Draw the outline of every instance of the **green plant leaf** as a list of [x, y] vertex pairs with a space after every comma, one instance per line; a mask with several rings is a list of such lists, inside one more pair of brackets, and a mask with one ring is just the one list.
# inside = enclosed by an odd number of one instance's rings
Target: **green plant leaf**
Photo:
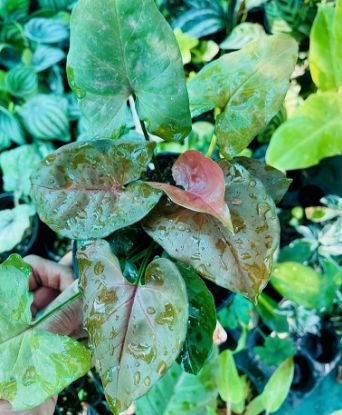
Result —
[[15, 410], [27, 410], [38, 406], [48, 398], [57, 394], [72, 382], [86, 373], [90, 368], [90, 353], [83, 345], [72, 339], [65, 336], [40, 331], [39, 326], [32, 322], [30, 306], [34, 295], [28, 291], [28, 280], [32, 271], [31, 267], [22, 261], [18, 255], [11, 255], [0, 267], [0, 352], [2, 357], [0, 361], [0, 399], [9, 400]]
[[27, 98], [33, 95], [37, 92], [38, 86], [38, 80], [37, 75], [33, 67], [25, 66], [17, 66], [6, 73], [4, 81], [5, 87], [8, 92], [12, 95], [18, 97]]
[[212, 61], [215, 56], [219, 53], [220, 49], [217, 43], [211, 40], [205, 41], [206, 40], [201, 40], [198, 46], [193, 49], [192, 50], [192, 62], [197, 63], [204, 63]]
[[279, 365], [281, 363], [285, 360], [295, 355], [297, 351], [296, 347], [292, 340], [288, 338], [282, 339], [277, 336], [273, 337], [268, 336], [265, 341], [264, 345], [255, 347], [255, 351], [258, 357], [265, 363], [269, 366]]
[[178, 264], [176, 264], [184, 280], [186, 285], [189, 303], [189, 308], [188, 331], [183, 347], [177, 361], [186, 372], [197, 375], [200, 371], [210, 356], [213, 346], [213, 335], [216, 325], [216, 315], [214, 299], [212, 295], [200, 277], [193, 271]]
[[39, 3], [43, 9], [46, 9], [56, 11], [64, 10], [68, 8], [74, 3], [75, 3], [75, 0], [39, 0]]
[[342, 152], [342, 140], [340, 140], [339, 132], [342, 126], [342, 95], [337, 93], [331, 93], [327, 92], [325, 93], [311, 95], [298, 110], [295, 116], [280, 126], [273, 136], [266, 155], [266, 159], [267, 163], [281, 170], [291, 170], [309, 167], [318, 164], [323, 158], [341, 154]]
[[81, 109], [95, 135], [102, 137], [117, 136], [124, 124], [124, 115], [128, 98], [134, 95], [139, 116], [146, 124], [148, 131], [166, 140], [180, 140], [186, 137], [191, 130], [191, 123], [187, 93], [181, 55], [174, 34], [161, 14], [153, 0], [142, 0], [137, 3], [135, 0], [80, 0], [74, 10], [71, 21], [71, 45], [68, 57], [68, 76], [70, 85], [79, 99]]
[[318, 88], [324, 91], [338, 91], [342, 84], [342, 78], [341, 74], [342, 68], [342, 61], [339, 57], [338, 51], [339, 47], [335, 33], [338, 26], [342, 24], [342, 15], [338, 20], [338, 15], [335, 10], [333, 4], [321, 4], [313, 25], [310, 37], [310, 55], [309, 59], [311, 76]]
[[69, 122], [67, 115], [67, 104], [64, 98], [56, 97], [58, 96], [40, 94], [28, 100], [18, 111], [22, 118], [23, 124], [27, 131], [35, 137], [35, 138], [45, 140], [57, 140], [67, 142], [70, 140]]
[[25, 137], [23, 131], [19, 122], [17, 118], [11, 113], [4, 108], [0, 106], [0, 150], [6, 149], [11, 146], [11, 142], [21, 145], [25, 143]]
[[30, 0], [0, 0], [0, 16], [6, 21], [15, 21], [20, 20], [25, 17], [26, 17], [29, 9], [30, 4]]
[[257, 308], [258, 313], [263, 321], [270, 329], [279, 333], [284, 333], [289, 331], [289, 325], [287, 321], [286, 315], [281, 314], [277, 304], [272, 298], [268, 296], [263, 292], [259, 297], [258, 301]]
[[0, 166], [3, 173], [4, 189], [7, 192], [15, 192], [21, 195], [29, 195], [31, 186], [30, 183], [30, 175], [36, 170], [41, 158], [38, 148], [32, 144], [30, 145], [22, 145], [12, 150], [2, 152], [0, 155]]
[[31, 176], [32, 188], [32, 197], [41, 220], [48, 224], [55, 232], [72, 239], [84, 239], [105, 237], [117, 230], [128, 226], [142, 219], [156, 205], [162, 193], [137, 180], [145, 169], [152, 156], [155, 144], [151, 142], [147, 143], [134, 140], [114, 140], [107, 139], [73, 143], [63, 147], [47, 157], [40, 165], [37, 171]]
[[102, 379], [107, 400], [114, 415], [127, 409], [133, 401], [146, 393], [166, 372], [177, 356], [185, 338], [188, 315], [188, 303], [185, 284], [175, 264], [167, 259], [156, 259], [147, 268], [144, 279], [144, 284], [131, 285], [123, 276], [118, 259], [112, 254], [109, 243], [100, 239], [82, 248], [77, 255], [78, 266], [80, 270], [84, 304], [83, 309], [85, 326], [89, 334], [90, 342], [96, 361], [96, 365]]
[[236, 404], [242, 401], [244, 397], [244, 385], [239, 376], [235, 363], [233, 354], [231, 350], [226, 350], [219, 355], [218, 362], [219, 366], [217, 382], [220, 395], [222, 399], [226, 402], [234, 403]]
[[191, 50], [199, 44], [199, 40], [198, 39], [187, 34], [182, 32], [181, 29], [177, 28], [174, 31], [174, 33], [178, 43], [182, 57], [183, 63], [184, 65], [190, 63], [191, 61]]
[[262, 41], [252, 42], [238, 52], [230, 53], [207, 65], [192, 79], [188, 85], [192, 115], [194, 117], [218, 107], [221, 111], [216, 120], [216, 132], [221, 153], [227, 157], [234, 157], [247, 147], [254, 137], [261, 132], [278, 112], [282, 104], [289, 86], [289, 79], [294, 69], [297, 57], [297, 43], [287, 35], [279, 35], [262, 38]]
[[286, 193], [289, 187], [292, 182], [292, 179], [288, 179], [284, 173], [255, 159], [244, 157], [238, 157], [233, 160], [239, 164], [240, 164], [248, 170], [251, 175], [255, 177], [262, 182], [265, 188], [268, 193], [273, 199], [276, 204], [280, 202]]
[[207, 408], [216, 409], [218, 392], [215, 380], [216, 376], [216, 361], [215, 358], [206, 364], [200, 373], [196, 376], [185, 372], [175, 363], [162, 379], [152, 388], [148, 394], [141, 398], [136, 403], [136, 415], [196, 415], [206, 415], [210, 413]]
[[295, 262], [285, 262], [277, 265], [272, 272], [271, 282], [274, 288], [283, 296], [294, 302], [307, 308], [321, 309], [322, 307], [326, 308], [330, 307], [334, 298], [330, 290], [327, 290], [327, 285], [324, 277], [311, 268]]
[[313, 254], [314, 248], [312, 247], [312, 243], [304, 239], [297, 239], [293, 241], [288, 245], [281, 249], [279, 253], [278, 262], [298, 262], [303, 264], [309, 260]]
[[40, 43], [57, 43], [66, 40], [69, 36], [69, 32], [68, 23], [59, 17], [50, 18], [38, 17], [37, 18], [33, 18], [28, 21], [25, 26], [25, 33], [28, 38], [33, 41]]
[[232, 302], [218, 313], [218, 317], [221, 324], [226, 328], [233, 330], [237, 329], [240, 326], [247, 326], [253, 317], [254, 311], [254, 307], [252, 303], [247, 299], [241, 295], [237, 294], [233, 298]]
[[37, 47], [33, 55], [32, 60], [32, 64], [37, 72], [40, 72], [45, 70], [56, 64], [65, 58], [66, 55], [62, 49], [41, 44], [37, 46]]
[[234, 235], [214, 218], [204, 214], [194, 212], [162, 201], [153, 211], [142, 224], [149, 235], [167, 251], [170, 256], [187, 265], [191, 265], [199, 274], [232, 291], [242, 293], [254, 300], [269, 278], [273, 255], [278, 246], [279, 236], [279, 223], [276, 215], [274, 203], [259, 180], [254, 178], [241, 166], [221, 160], [220, 164], [224, 171], [226, 188], [225, 199], [230, 209], [235, 231]]
[[11, 251], [23, 240], [25, 234], [29, 229], [31, 225], [31, 218], [34, 213], [34, 209], [29, 205], [20, 205], [12, 209], [0, 210], [0, 253], [3, 253]]
[[226, 50], [235, 50], [240, 49], [252, 42], [258, 40], [260, 41], [261, 38], [266, 35], [265, 31], [262, 25], [255, 23], [245, 22], [240, 24], [234, 28], [227, 38], [220, 44], [221, 49]]

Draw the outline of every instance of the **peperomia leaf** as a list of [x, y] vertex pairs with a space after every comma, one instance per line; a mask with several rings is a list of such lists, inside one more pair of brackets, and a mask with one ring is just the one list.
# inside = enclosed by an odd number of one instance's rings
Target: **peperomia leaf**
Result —
[[39, 331], [39, 326], [32, 322], [30, 308], [33, 296], [28, 290], [28, 280], [33, 270], [17, 255], [13, 255], [0, 266], [0, 353], [1, 357], [0, 364], [0, 399], [9, 400], [15, 410], [25, 410], [36, 407], [53, 395], [57, 394], [72, 382], [86, 373], [90, 368], [90, 353], [83, 345], [72, 339], [65, 336]]
[[148, 131], [166, 140], [182, 140], [191, 130], [191, 123], [187, 93], [181, 55], [174, 34], [157, 7], [154, 0], [80, 0], [74, 10], [71, 21], [71, 46], [68, 58], [68, 76], [71, 87], [79, 98], [81, 109], [88, 121], [91, 130], [100, 137], [116, 136], [123, 126], [127, 100], [131, 96], [135, 97], [139, 118], [146, 122]]
[[24, 237], [26, 230], [27, 232], [31, 225], [31, 218], [34, 214], [34, 210], [32, 206], [26, 205], [20, 205], [12, 209], [6, 209], [0, 211], [0, 253], [8, 252], [12, 250], [21, 242]]
[[177, 185], [182, 186], [185, 190], [179, 188], [168, 184], [160, 183], [148, 183], [153, 187], [164, 191], [173, 202], [196, 212], [206, 213], [216, 218], [233, 232], [233, 227], [230, 213], [224, 198], [225, 194], [225, 187], [224, 176], [222, 170], [218, 164], [198, 151], [194, 150], [189, 150], [180, 156], [172, 168], [172, 174]]
[[216, 120], [216, 132], [221, 153], [227, 157], [233, 157], [239, 154], [251, 142], [253, 138], [263, 130], [280, 109], [289, 86], [289, 78], [294, 69], [297, 57], [297, 43], [287, 35], [276, 35], [278, 36], [265, 37], [260, 41], [250, 43], [240, 51], [228, 54], [204, 67], [199, 73], [189, 84], [190, 105], [193, 117], [216, 108], [222, 110]]
[[341, 154], [342, 152], [342, 140], [340, 140], [339, 132], [342, 126], [342, 95], [338, 93], [328, 92], [311, 95], [298, 110], [293, 118], [290, 119], [280, 126], [273, 136], [266, 155], [266, 159], [267, 163], [277, 168], [285, 170], [291, 170], [309, 167], [319, 163], [323, 158]]
[[158, 382], [150, 391], [147, 395], [143, 397], [136, 402], [136, 415], [207, 415], [207, 408], [216, 408], [218, 391], [215, 380], [216, 372], [216, 355], [214, 358], [207, 363], [198, 376], [192, 375], [185, 372], [176, 364], [172, 366], [163, 379]]
[[271, 166], [265, 164], [258, 160], [245, 157], [238, 157], [233, 160], [243, 166], [248, 170], [251, 175], [255, 177], [262, 182], [265, 188], [268, 193], [273, 199], [276, 204], [280, 202], [286, 193], [288, 189], [292, 182], [292, 179], [288, 179], [283, 172], [278, 170]]
[[268, 280], [272, 264], [272, 257], [278, 246], [279, 236], [279, 224], [276, 214], [274, 203], [259, 180], [250, 175], [246, 169], [239, 165], [226, 162], [220, 162], [225, 174], [226, 192], [225, 199], [231, 212], [235, 233], [233, 234], [214, 218], [201, 213], [197, 213], [162, 201], [143, 223], [148, 234], [167, 251], [169, 255], [184, 263], [193, 267], [199, 274], [232, 291], [241, 293], [253, 299], [257, 296]]
[[153, 208], [160, 198], [160, 193], [146, 184], [138, 180], [142, 172], [146, 169], [153, 152], [154, 144], [130, 140], [109, 140], [104, 139], [70, 144], [61, 148], [53, 154], [48, 156], [40, 165], [36, 173], [31, 176], [32, 188], [32, 197], [41, 218], [46, 223], [55, 231], [66, 237], [73, 239], [84, 239], [105, 237], [116, 230], [127, 226], [139, 221]]
[[49, 18], [39, 17], [30, 19], [25, 26], [25, 33], [28, 38], [33, 41], [41, 43], [47, 43], [47, 44], [60, 42], [68, 38], [69, 34], [68, 23], [62, 19], [57, 15], [57, 17]]
[[208, 359], [212, 351], [213, 345], [213, 335], [216, 325], [216, 316], [215, 305], [213, 297], [203, 281], [195, 272], [190, 269], [185, 268], [178, 264], [176, 265], [181, 273], [186, 285], [189, 303], [189, 309], [188, 330], [186, 338], [178, 360], [184, 370], [189, 373], [198, 374]]
[[4, 108], [0, 106], [0, 151], [11, 146], [11, 142], [21, 145], [25, 143], [25, 137], [22, 129], [18, 119], [11, 113]]
[[38, 80], [37, 75], [33, 67], [25, 66], [17, 66], [6, 73], [4, 80], [4, 84], [6, 89], [10, 94], [14, 96], [23, 98], [27, 98], [33, 95], [37, 92], [38, 86]]
[[133, 401], [147, 392], [166, 372], [177, 356], [185, 338], [188, 315], [188, 303], [185, 284], [175, 264], [166, 259], [156, 259], [147, 267], [143, 285], [139, 282], [135, 285], [130, 284], [123, 276], [118, 259], [111, 252], [109, 243], [103, 240], [97, 240], [81, 249], [78, 253], [77, 258], [81, 276], [81, 288], [83, 292], [84, 305], [83, 309], [85, 326], [89, 334], [96, 361], [96, 365], [101, 376], [108, 403], [115, 415], [127, 409]]

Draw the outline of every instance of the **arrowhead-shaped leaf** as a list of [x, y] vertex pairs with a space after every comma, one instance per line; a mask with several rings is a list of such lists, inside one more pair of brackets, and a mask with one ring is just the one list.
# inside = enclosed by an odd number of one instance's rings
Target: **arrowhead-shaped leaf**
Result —
[[279, 224], [274, 203], [259, 180], [250, 175], [244, 167], [226, 162], [220, 162], [225, 175], [226, 189], [226, 200], [231, 212], [235, 233], [231, 233], [214, 218], [204, 214], [194, 212], [162, 201], [144, 221], [144, 227], [148, 234], [167, 251], [169, 255], [184, 263], [193, 267], [199, 274], [232, 291], [241, 293], [253, 299], [257, 296], [259, 292], [267, 283], [272, 265], [272, 257], [279, 244]]
[[273, 136], [266, 155], [266, 159], [267, 163], [279, 169], [288, 170], [299, 169], [309, 167], [319, 163], [323, 158], [341, 154], [342, 152], [342, 141], [340, 137], [340, 133], [342, 126], [342, 95], [338, 93], [328, 92], [311, 95], [298, 110], [295, 116], [284, 123], [278, 128]]
[[177, 185], [182, 186], [185, 190], [179, 188], [168, 184], [160, 183], [148, 183], [153, 187], [164, 191], [173, 202], [188, 209], [198, 212], [205, 213], [217, 218], [228, 228], [232, 231], [233, 229], [230, 213], [224, 198], [225, 194], [224, 174], [218, 164], [198, 151], [194, 150], [189, 150], [180, 156], [172, 168], [172, 174]]
[[39, 331], [39, 324], [35, 326], [31, 319], [31, 313], [30, 308], [33, 296], [28, 292], [28, 280], [32, 270], [30, 266], [23, 262], [19, 256], [13, 255], [0, 266], [0, 398], [10, 401], [14, 410], [26, 410], [38, 406], [48, 398], [60, 392], [73, 381], [85, 374], [90, 368], [90, 353], [83, 345], [72, 339], [65, 336]]
[[96, 360], [96, 365], [102, 379], [106, 396], [112, 411], [116, 414], [128, 408], [133, 401], [147, 392], [165, 373], [177, 356], [185, 338], [188, 315], [188, 303], [185, 285], [181, 275], [176, 266], [168, 259], [156, 259], [147, 268], [144, 279], [144, 285], [132, 285], [123, 277], [118, 259], [111, 252], [109, 243], [103, 240], [98, 240], [80, 250], [77, 257], [81, 275], [81, 285], [84, 301], [84, 319]]
[[84, 239], [105, 237], [116, 230], [127, 226], [139, 221], [153, 208], [160, 198], [160, 192], [137, 180], [146, 168], [154, 150], [154, 144], [130, 140], [118, 140], [114, 141], [108, 139], [74, 143], [61, 148], [53, 154], [48, 156], [40, 165], [38, 171], [31, 176], [32, 188], [32, 197], [41, 219], [55, 231], [66, 237], [73, 239]]
[[82, 112], [86, 117], [93, 132], [102, 137], [116, 136], [124, 124], [124, 114], [128, 97], [135, 95], [139, 118], [146, 122], [148, 131], [167, 140], [182, 140], [191, 130], [191, 120], [182, 59], [174, 34], [157, 7], [154, 0], [80, 0], [74, 10], [71, 21], [71, 46], [68, 58], [68, 75], [70, 84], [79, 99]]
[[289, 79], [294, 69], [297, 57], [297, 44], [291, 37], [282, 34], [274, 36], [265, 37], [256, 42], [252, 42], [239, 51], [225, 55], [219, 59], [204, 67], [199, 73], [189, 84], [189, 91], [191, 111], [194, 117], [218, 107], [222, 111], [216, 121], [216, 131], [220, 151], [227, 157], [233, 157], [239, 154], [251, 142], [253, 138], [263, 130], [280, 109], [289, 86]]

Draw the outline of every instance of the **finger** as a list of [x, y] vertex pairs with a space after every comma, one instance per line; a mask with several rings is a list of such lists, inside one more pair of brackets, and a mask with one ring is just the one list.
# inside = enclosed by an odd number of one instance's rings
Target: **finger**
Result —
[[74, 282], [73, 272], [71, 268], [65, 265], [57, 264], [54, 262], [34, 255], [30, 255], [26, 257], [25, 256], [24, 261], [31, 265], [33, 270], [32, 272], [32, 276], [29, 281], [29, 287], [31, 291], [35, 291], [38, 287], [42, 286], [54, 289], [54, 290], [63, 291], [70, 285]]
[[49, 399], [38, 407], [31, 410], [25, 411], [14, 412], [12, 408], [11, 404], [6, 401], [0, 400], [0, 414], [3, 415], [53, 415], [57, 401], [57, 396], [56, 396]]
[[67, 266], [72, 267], [73, 263], [72, 252], [70, 251], [63, 257], [61, 259], [58, 263], [62, 265], [66, 265]]
[[45, 287], [38, 287], [34, 292], [34, 299], [31, 306], [31, 311], [33, 316], [35, 316], [37, 312], [41, 310], [51, 303], [51, 302], [57, 298], [60, 293], [60, 291], [51, 288]]
[[220, 345], [226, 342], [227, 338], [227, 333], [219, 322], [217, 321], [216, 327], [213, 336], [213, 340], [215, 345]]

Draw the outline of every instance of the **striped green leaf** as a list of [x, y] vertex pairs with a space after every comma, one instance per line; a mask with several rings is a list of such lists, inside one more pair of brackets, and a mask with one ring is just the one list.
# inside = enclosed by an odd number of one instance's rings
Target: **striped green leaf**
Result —
[[66, 142], [70, 141], [70, 136], [69, 123], [67, 115], [67, 105], [66, 100], [53, 95], [46, 95], [40, 94], [30, 99], [21, 107], [19, 111], [22, 118], [23, 124], [28, 132], [38, 139], [47, 140], [57, 140]]
[[38, 73], [39, 72], [44, 71], [62, 60], [65, 56], [64, 51], [59, 48], [54, 47], [40, 44], [35, 51], [32, 59], [32, 63]]
[[55, 11], [64, 10], [68, 8], [74, 3], [75, 3], [75, 0], [39, 0], [39, 4], [40, 4], [42, 8]]
[[21, 19], [27, 15], [30, 3], [30, 0], [0, 0], [0, 17], [2, 18], [6, 21], [16, 21]]
[[25, 31], [26, 35], [30, 40], [35, 41], [41, 43], [56, 43], [64, 40], [68, 38], [69, 34], [68, 24], [63, 20], [59, 18], [32, 18], [25, 26]]
[[0, 150], [7, 148], [11, 145], [11, 141], [19, 145], [24, 143], [25, 139], [23, 131], [17, 118], [12, 114], [4, 108], [0, 107]]
[[9, 71], [6, 75], [4, 80], [4, 84], [6, 89], [11, 95], [22, 98], [27, 98], [35, 94], [38, 88], [38, 80], [37, 75], [33, 67], [27, 66], [17, 66]]

